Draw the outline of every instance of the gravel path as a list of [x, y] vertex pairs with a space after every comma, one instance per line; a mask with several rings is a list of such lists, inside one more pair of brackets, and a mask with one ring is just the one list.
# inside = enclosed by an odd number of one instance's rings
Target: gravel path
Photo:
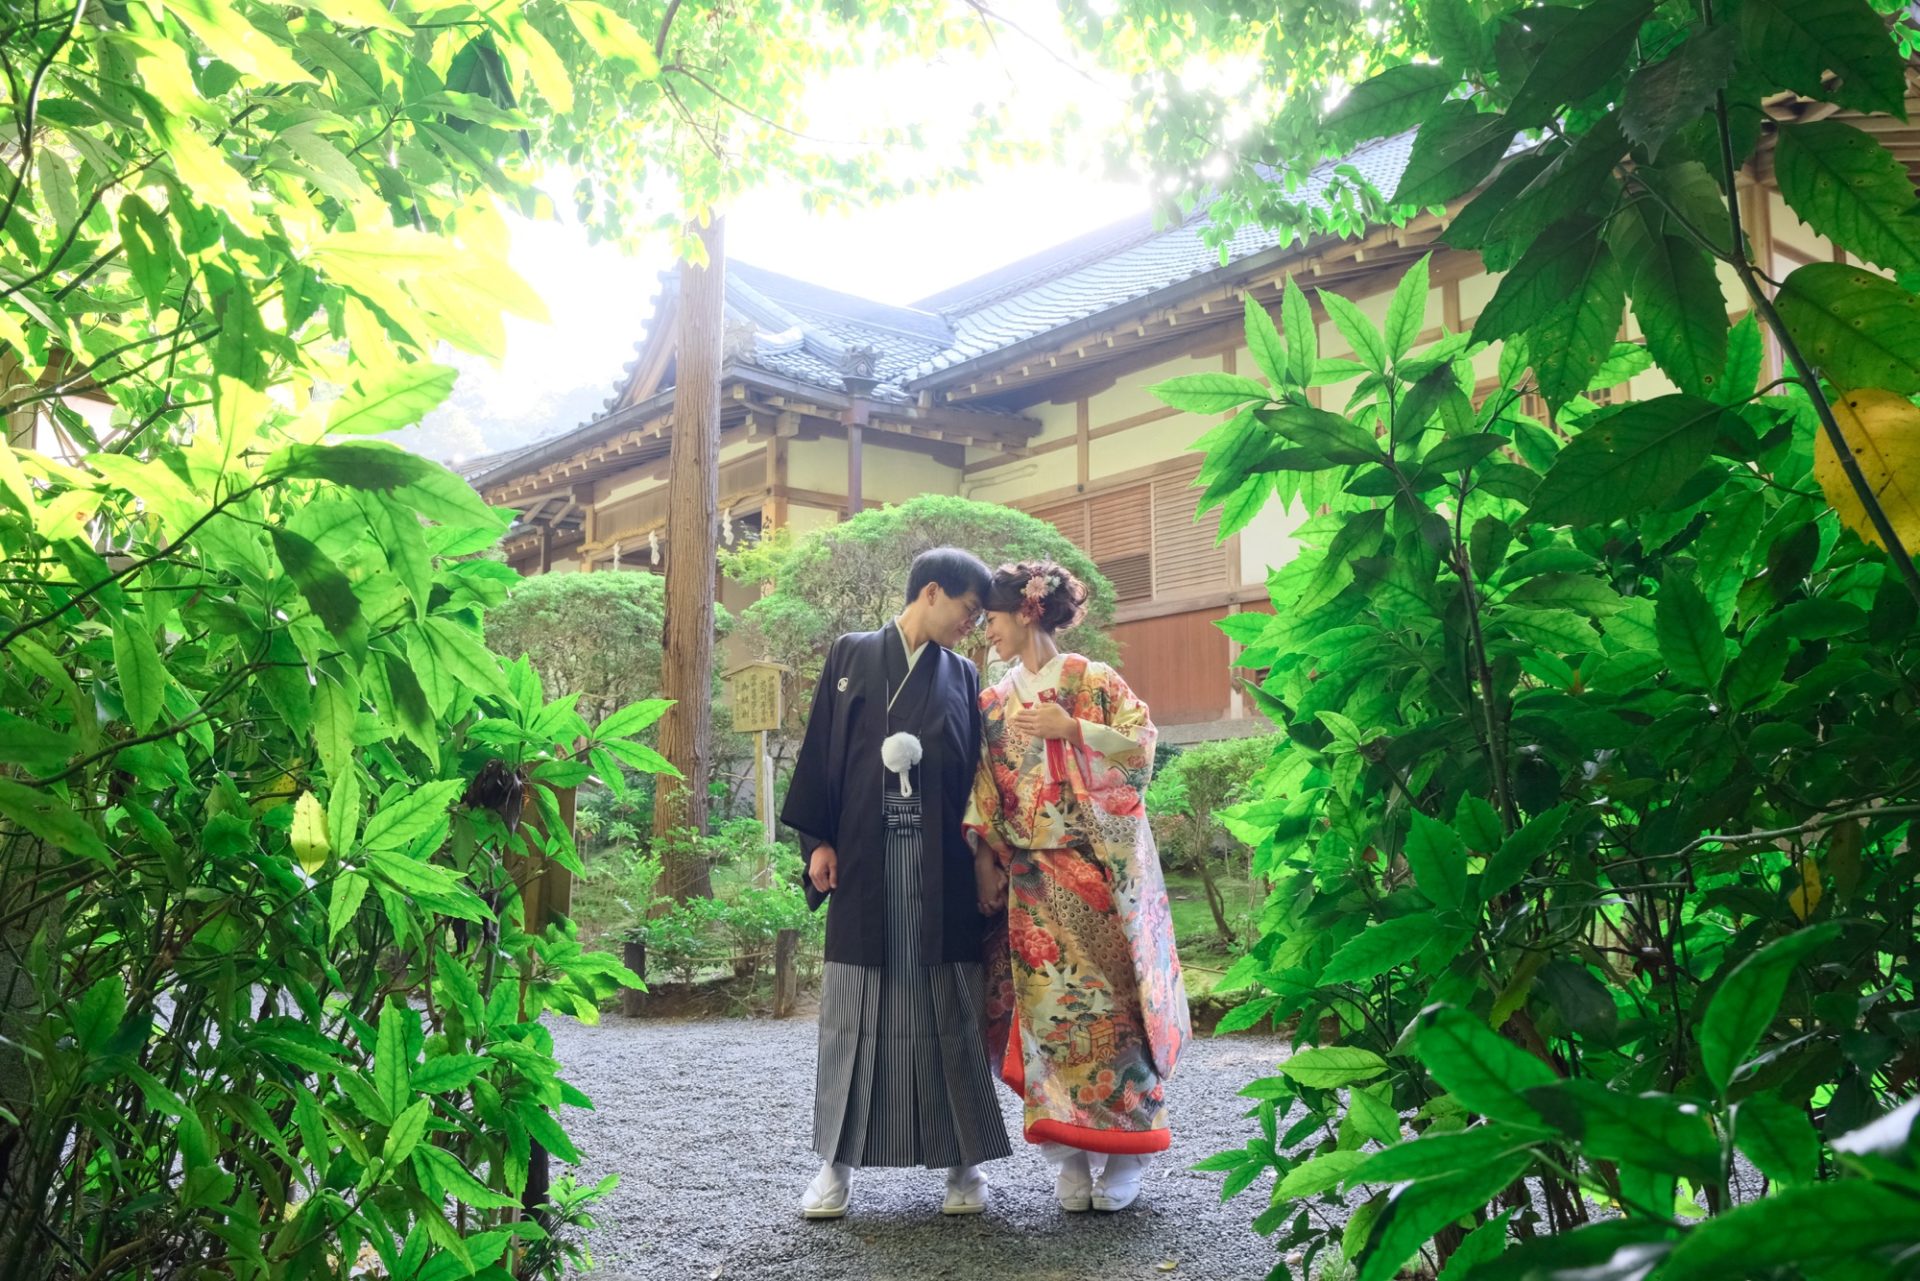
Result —
[[874, 1170], [855, 1174], [852, 1211], [844, 1221], [807, 1223], [798, 1217], [798, 1197], [819, 1166], [809, 1149], [816, 1032], [813, 1020], [633, 1021], [610, 1015], [598, 1028], [557, 1019], [552, 1028], [568, 1077], [594, 1099], [597, 1110], [568, 1114], [568, 1127], [588, 1161], [579, 1175], [590, 1182], [617, 1171], [622, 1185], [597, 1209], [601, 1227], [589, 1241], [603, 1281], [669, 1278], [705, 1281], [752, 1278], [848, 1281], [1085, 1281], [1164, 1277], [1259, 1281], [1275, 1263], [1274, 1248], [1249, 1230], [1264, 1183], [1227, 1206], [1219, 1202], [1220, 1175], [1191, 1172], [1190, 1164], [1258, 1133], [1236, 1092], [1248, 1081], [1271, 1073], [1286, 1047], [1277, 1037], [1200, 1038], [1189, 1048], [1169, 1089], [1176, 1143], [1151, 1167], [1140, 1201], [1121, 1214], [1063, 1214], [1053, 1199], [1050, 1169], [1018, 1136], [1019, 1115], [1010, 1093], [999, 1091], [1016, 1155], [988, 1167], [995, 1187], [986, 1215], [948, 1219], [939, 1213], [944, 1181], [940, 1171]]

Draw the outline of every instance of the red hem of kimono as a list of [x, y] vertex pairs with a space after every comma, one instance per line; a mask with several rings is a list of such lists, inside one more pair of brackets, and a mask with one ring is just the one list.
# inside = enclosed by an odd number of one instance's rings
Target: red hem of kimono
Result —
[[1171, 1146], [1170, 1130], [1129, 1131], [1103, 1130], [1073, 1125], [1049, 1119], [1041, 1119], [1025, 1127], [1025, 1139], [1032, 1144], [1053, 1142], [1083, 1150], [1111, 1155], [1143, 1155], [1165, 1151]]
[[[1105, 1130], [1077, 1126], [1047, 1118], [1033, 1122], [1025, 1128], [1024, 1137], [1031, 1144], [1058, 1143], [1086, 1151], [1112, 1155], [1145, 1155], [1166, 1150], [1171, 1146], [1170, 1130], [1129, 1131]], [[1015, 1027], [1010, 1030], [1001, 1065], [1001, 1076], [1009, 1088], [1024, 1099], [1024, 1062], [1020, 1054], [1020, 1031]]]

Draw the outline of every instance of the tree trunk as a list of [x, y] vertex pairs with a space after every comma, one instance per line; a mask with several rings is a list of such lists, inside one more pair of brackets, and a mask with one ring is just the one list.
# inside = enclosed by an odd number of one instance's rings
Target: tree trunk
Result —
[[[658, 749], [681, 773], [682, 779], [657, 778], [654, 833], [657, 838], [678, 827], [705, 832], [712, 747], [712, 674], [718, 542], [718, 489], [719, 387], [724, 321], [725, 254], [722, 221], [717, 217], [697, 232], [709, 258], [704, 267], [681, 263], [674, 407], [672, 417], [662, 671], [663, 695], [675, 702], [659, 723]], [[684, 842], [667, 842], [662, 878], [673, 901], [712, 896], [711, 877], [704, 859]]]
[[1211, 813], [1207, 812], [1205, 819], [1197, 818], [1189, 821], [1193, 823], [1194, 860], [1202, 879], [1210, 910], [1220, 939], [1229, 948], [1236, 946], [1236, 936], [1227, 919], [1223, 896], [1213, 875], [1212, 824]]

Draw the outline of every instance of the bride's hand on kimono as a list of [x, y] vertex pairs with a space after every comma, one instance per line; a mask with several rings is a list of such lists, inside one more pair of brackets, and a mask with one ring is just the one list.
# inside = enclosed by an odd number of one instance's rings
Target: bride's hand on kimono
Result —
[[983, 849], [975, 857], [978, 906], [982, 915], [991, 915], [1005, 909], [1008, 878], [1000, 868], [990, 852]]
[[1078, 740], [1080, 723], [1064, 709], [1053, 702], [1042, 702], [1015, 713], [1011, 718], [1013, 724], [1024, 733], [1048, 740]]
[[837, 888], [837, 853], [831, 845], [823, 843], [815, 847], [809, 862], [809, 877], [815, 889], [823, 894]]

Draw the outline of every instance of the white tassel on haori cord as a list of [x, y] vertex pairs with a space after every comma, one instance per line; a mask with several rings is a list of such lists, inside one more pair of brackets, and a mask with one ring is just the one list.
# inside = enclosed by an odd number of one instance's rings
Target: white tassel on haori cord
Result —
[[898, 732], [885, 739], [882, 745], [883, 766], [900, 776], [902, 796], [912, 796], [910, 769], [922, 759], [923, 749], [920, 740], [911, 733]]

